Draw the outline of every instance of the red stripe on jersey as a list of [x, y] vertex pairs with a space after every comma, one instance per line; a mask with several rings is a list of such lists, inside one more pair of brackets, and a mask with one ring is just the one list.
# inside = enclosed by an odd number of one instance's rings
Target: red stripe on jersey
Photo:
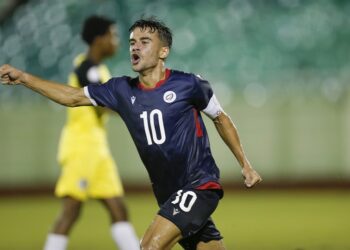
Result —
[[171, 72], [171, 70], [167, 68], [166, 68], [165, 72], [165, 76], [164, 79], [163, 79], [156, 83], [154, 87], [149, 87], [145, 84], [141, 82], [139, 82], [138, 86], [137, 84], [138, 88], [139, 88], [143, 90], [152, 90], [159, 87], [164, 84], [169, 77]]
[[196, 133], [197, 137], [202, 137], [203, 135], [203, 130], [202, 130], [198, 116], [198, 112], [194, 107], [193, 110], [194, 116], [196, 128]]
[[216, 189], [220, 189], [221, 190], [222, 188], [220, 184], [215, 182], [209, 182], [205, 183], [200, 186], [195, 188], [195, 189], [200, 190]]

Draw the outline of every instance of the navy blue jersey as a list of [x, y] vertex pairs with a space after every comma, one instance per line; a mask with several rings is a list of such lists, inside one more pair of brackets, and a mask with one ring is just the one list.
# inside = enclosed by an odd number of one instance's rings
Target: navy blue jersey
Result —
[[192, 74], [166, 69], [166, 79], [158, 84], [156, 88], [144, 89], [138, 79], [125, 76], [111, 79], [103, 85], [90, 85], [84, 88], [85, 93], [90, 99], [94, 105], [105, 106], [119, 113], [126, 124], [148, 173], [152, 183], [152, 187], [159, 204], [165, 202], [173, 192], [186, 187], [198, 187], [209, 182], [219, 182], [219, 171], [213, 158], [210, 148], [208, 136], [201, 116], [200, 111], [206, 108], [213, 96], [213, 92], [208, 82]]

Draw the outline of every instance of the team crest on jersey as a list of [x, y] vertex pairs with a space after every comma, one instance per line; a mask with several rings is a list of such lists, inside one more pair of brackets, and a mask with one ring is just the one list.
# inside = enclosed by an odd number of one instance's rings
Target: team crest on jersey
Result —
[[163, 100], [167, 103], [171, 103], [175, 101], [176, 97], [176, 93], [172, 91], [169, 91], [165, 92], [163, 96]]

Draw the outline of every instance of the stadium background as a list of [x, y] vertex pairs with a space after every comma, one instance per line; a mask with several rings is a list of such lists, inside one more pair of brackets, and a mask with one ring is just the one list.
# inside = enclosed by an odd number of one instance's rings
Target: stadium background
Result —
[[[248, 156], [255, 167], [263, 174], [265, 182], [324, 181], [350, 181], [350, 107], [349, 90], [350, 68], [350, 38], [349, 23], [350, 3], [346, 1], [309, 1], [305, 3], [296, 0], [262, 1], [112, 1], [103, 0], [75, 1], [56, 1], [32, 0], [20, 6], [2, 21], [0, 29], [0, 63], [10, 63], [20, 68], [41, 76], [61, 82], [66, 82], [67, 75], [71, 69], [73, 56], [87, 49], [80, 39], [79, 32], [82, 20], [90, 14], [97, 13], [118, 19], [121, 36], [121, 47], [119, 55], [108, 62], [114, 75], [134, 74], [130, 69], [128, 54], [128, 26], [143, 14], [149, 15], [154, 14], [165, 21], [174, 31], [174, 47], [167, 63], [168, 67], [197, 73], [210, 81], [225, 109], [236, 123]], [[0, 126], [1, 132], [0, 149], [1, 171], [0, 180], [1, 186], [12, 186], [45, 185], [54, 183], [59, 170], [55, 158], [60, 130], [65, 120], [65, 109], [22, 87], [10, 87], [2, 86], [0, 90]], [[114, 118], [110, 123], [110, 142], [126, 184], [148, 184], [148, 179], [126, 129], [118, 118]], [[208, 121], [213, 151], [222, 172], [223, 181], [228, 182], [240, 180], [237, 164]]]
[[[142, 15], [155, 15], [166, 22], [174, 32], [174, 46], [167, 62], [168, 67], [196, 73], [209, 80], [224, 108], [236, 123], [247, 154], [254, 167], [262, 174], [264, 181], [261, 187], [277, 189], [288, 186], [292, 189], [305, 187], [337, 189], [330, 197], [342, 197], [337, 204], [345, 209], [350, 210], [350, 203], [341, 203], [349, 199], [350, 173], [350, 59], [350, 1], [326, 1], [279, 0], [274, 1], [214, 0], [197, 1], [193, 0], [132, 0], [67, 0], [61, 1], [39, 0], [1, 0], [0, 5], [0, 64], [8, 63], [43, 77], [65, 83], [67, 75], [72, 68], [72, 59], [76, 54], [84, 51], [86, 47], [80, 40], [79, 32], [83, 19], [91, 14], [105, 15], [118, 21], [121, 38], [121, 46], [119, 54], [108, 62], [113, 75], [135, 75], [130, 69], [128, 53], [128, 26]], [[59, 173], [59, 167], [55, 159], [60, 131], [65, 121], [65, 108], [58, 105], [20, 86], [0, 86], [0, 193], [13, 195], [36, 190], [44, 191], [50, 194]], [[144, 188], [149, 191], [148, 177], [125, 126], [118, 117], [114, 116], [109, 123], [110, 143], [122, 177], [128, 190]], [[238, 164], [219, 137], [210, 121], [206, 120], [213, 152], [221, 171], [224, 186], [242, 187]], [[342, 248], [304, 248], [309, 249], [350, 249], [350, 244], [344, 236]], [[330, 231], [328, 236], [343, 235], [336, 231]], [[349, 215], [339, 221], [350, 221]], [[345, 223], [343, 228], [350, 230], [350, 226]], [[0, 215], [0, 222], [6, 216]], [[4, 208], [9, 203], [1, 203]], [[319, 203], [322, 207], [327, 201]], [[322, 190], [320, 196], [326, 196]]]

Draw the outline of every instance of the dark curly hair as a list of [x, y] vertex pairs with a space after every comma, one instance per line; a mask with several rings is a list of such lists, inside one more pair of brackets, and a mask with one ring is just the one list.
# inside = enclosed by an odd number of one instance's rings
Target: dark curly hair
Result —
[[172, 33], [169, 27], [168, 27], [162, 22], [158, 20], [154, 17], [149, 17], [151, 18], [142, 18], [138, 20], [129, 28], [129, 32], [132, 32], [135, 28], [139, 28], [142, 30], [149, 28], [152, 33], [156, 31], [158, 31], [159, 37], [162, 42], [171, 49], [172, 43]]
[[106, 34], [111, 25], [115, 24], [115, 21], [99, 16], [94, 16], [91, 16], [84, 21], [83, 28], [81, 34], [82, 39], [89, 45], [91, 45], [95, 38], [102, 35]]

